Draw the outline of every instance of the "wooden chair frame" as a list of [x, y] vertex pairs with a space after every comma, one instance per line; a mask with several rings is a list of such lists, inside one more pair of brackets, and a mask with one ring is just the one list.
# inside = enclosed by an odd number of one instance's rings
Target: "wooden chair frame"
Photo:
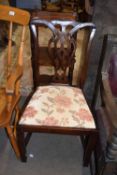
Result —
[[[36, 73], [36, 70], [38, 70], [38, 60], [37, 62], [38, 54], [38, 49], [39, 49], [37, 44], [38, 40], [38, 25], [43, 25], [49, 28], [53, 33], [53, 38], [50, 39], [48, 47], [50, 49], [47, 51], [51, 50], [50, 45], [51, 47], [51, 42], [55, 42], [55, 52], [59, 50], [56, 46], [58, 41], [60, 41], [62, 47], [60, 47], [59, 53], [62, 53], [63, 58], [64, 67], [62, 67], [62, 63], [58, 65], [58, 60], [54, 59], [55, 72], [55, 76], [51, 77], [55, 84], [56, 83], [63, 83], [68, 84], [68, 79], [66, 79], [66, 73], [63, 72], [66, 71], [66, 66], [70, 66], [71, 72], [73, 71], [73, 67], [72, 63], [74, 63], [74, 54], [75, 44], [74, 33], [83, 28], [88, 27], [91, 29], [91, 34], [89, 38], [89, 43], [88, 47], [86, 51], [88, 54], [91, 42], [95, 32], [95, 26], [91, 23], [80, 24], [76, 22], [72, 21], [65, 21], [55, 20], [49, 21], [42, 19], [35, 17], [37, 18], [33, 18], [30, 22], [31, 35], [32, 51], [32, 65], [33, 69], [34, 87], [34, 91], [39, 84], [40, 84], [40, 80], [38, 77], [39, 73]], [[50, 127], [42, 126], [38, 126], [18, 124], [17, 128], [18, 140], [21, 156], [21, 160], [25, 162], [27, 160], [26, 153], [26, 147], [27, 141], [25, 136], [25, 132], [31, 133], [34, 132], [52, 133], [72, 135], [78, 135], [85, 139], [84, 148], [84, 156], [83, 161], [85, 166], [89, 165], [91, 153], [94, 149], [96, 143], [97, 133], [97, 128], [93, 129], [79, 128], [79, 129], [67, 127], [58, 127], [54, 126]], [[63, 48], [63, 44], [60, 39], [55, 38], [59, 36], [60, 34], [62, 37], [62, 42], [64, 37], [66, 38], [67, 37], [71, 39], [68, 43], [68, 50], [69, 48], [70, 41], [72, 41], [72, 51], [74, 52], [69, 52], [66, 47], [64, 53]], [[71, 60], [69, 61], [69, 65], [65, 64], [65, 58], [64, 56], [68, 53], [69, 53]], [[85, 81], [86, 75], [84, 70], [83, 78], [81, 78], [81, 84], [78, 86], [82, 88]], [[66, 27], [67, 28], [67, 24], [68, 25], [72, 26], [72, 28], [67, 34], [66, 36], [65, 31]], [[58, 74], [58, 67], [63, 71], [62, 76]], [[56, 29], [55, 25], [60, 25], [59, 27], [61, 28], [61, 32], [58, 32], [58, 29]], [[60, 54], [56, 55], [59, 61], [63, 59], [62, 58]], [[69, 76], [72, 77], [72, 76], [73, 75]], [[62, 52], [61, 51], [62, 48]]]
[[[6, 128], [11, 144], [15, 152], [17, 157], [20, 157], [19, 149], [17, 145], [16, 132], [16, 127], [19, 115], [19, 109], [18, 104], [21, 96], [20, 93], [20, 81], [21, 77], [23, 74], [23, 52], [25, 37], [25, 33], [26, 27], [28, 23], [30, 18], [30, 14], [27, 12], [26, 11], [11, 7], [10, 6], [0, 5], [0, 20], [8, 22], [9, 28], [8, 45], [8, 49], [7, 66], [6, 64], [7, 70], [7, 77], [6, 84], [5, 88], [2, 88], [1, 93], [1, 97], [4, 93], [4, 97], [5, 103], [1, 104], [0, 119], [0, 128]], [[12, 43], [13, 25], [14, 23], [19, 25], [22, 26], [21, 41], [18, 53], [17, 59], [17, 63], [15, 69], [12, 70], [14, 71], [10, 71], [10, 67], [12, 62]], [[15, 110], [15, 117], [13, 116], [14, 112]], [[0, 100], [3, 100], [2, 97]]]

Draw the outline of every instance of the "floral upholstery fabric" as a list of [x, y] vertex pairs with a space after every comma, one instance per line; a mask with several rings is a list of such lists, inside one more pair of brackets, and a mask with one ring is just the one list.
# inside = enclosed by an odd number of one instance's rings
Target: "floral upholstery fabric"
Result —
[[45, 126], [49, 125], [50, 126], [65, 127], [86, 128], [95, 128], [95, 125], [93, 117], [89, 109], [85, 99], [81, 90], [77, 88], [65, 86], [43, 86], [38, 88], [32, 97], [32, 98], [26, 108], [23, 115], [20, 120], [19, 124], [28, 125], [38, 125]]

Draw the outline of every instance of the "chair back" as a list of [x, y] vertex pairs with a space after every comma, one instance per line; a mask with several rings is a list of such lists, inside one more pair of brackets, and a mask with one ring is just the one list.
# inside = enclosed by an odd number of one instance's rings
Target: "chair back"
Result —
[[[29, 13], [23, 10], [11, 7], [10, 6], [0, 5], [0, 21], [2, 25], [3, 23], [3, 28], [0, 30], [4, 29], [4, 25], [7, 29], [6, 36], [5, 36], [8, 41], [7, 43], [6, 41], [6, 48], [2, 51], [2, 55], [0, 52], [0, 81], [2, 82], [0, 88], [0, 128], [5, 128], [10, 141], [13, 148], [18, 158], [20, 157], [19, 148], [18, 148], [16, 136], [17, 136], [16, 131], [16, 127], [19, 117], [19, 106], [18, 106], [21, 95], [20, 94], [20, 80], [22, 76], [23, 72], [23, 52], [25, 37], [25, 32], [27, 24], [29, 23], [30, 15]], [[19, 37], [19, 45], [18, 45], [13, 41], [15, 36], [14, 33], [16, 32], [14, 32], [20, 25], [21, 31], [21, 33], [18, 33]], [[1, 79], [3, 79], [3, 83], [2, 81]]]
[[[84, 30], [88, 31], [88, 38], [84, 38], [89, 42], [87, 42], [87, 46], [85, 48], [85, 61], [83, 62], [81, 75], [79, 79], [79, 86], [83, 86], [86, 76], [88, 61], [89, 56], [88, 54], [92, 39], [94, 37], [95, 29], [95, 25], [91, 23], [79, 23], [75, 21], [71, 20], [64, 20], [64, 21], [59, 19], [51, 20], [46, 20], [38, 18], [33, 18], [30, 23], [31, 34], [32, 52], [32, 63], [33, 71], [34, 87], [36, 87], [40, 84], [44, 84], [45, 82], [50, 83], [59, 83], [68, 84], [72, 85], [73, 73], [75, 60], [76, 60], [75, 56], [76, 50], [78, 46], [77, 33], [83, 29]], [[40, 30], [44, 30], [44, 29], [41, 28], [43, 27], [45, 28], [45, 32], [43, 36], [44, 40], [46, 43], [41, 45], [39, 42], [40, 37], [42, 37], [39, 31]], [[41, 71], [45, 69], [45, 67], [43, 66], [51, 66], [50, 71], [47, 76], [46, 73], [48, 71]]]
[[[4, 61], [5, 67], [5, 77], [3, 78], [7, 78], [11, 76], [10, 75], [12, 71], [12, 69], [16, 68], [18, 66], [22, 67], [23, 63], [23, 50], [25, 38], [25, 32], [27, 24], [29, 23], [30, 15], [29, 13], [23, 10], [11, 7], [10, 6], [0, 5], [0, 20], [4, 25], [6, 22], [8, 33], [6, 33], [6, 37], [8, 38], [8, 48], [6, 45], [7, 55]], [[21, 34], [19, 34], [20, 38], [20, 43], [17, 47], [14, 42], [14, 40], [13, 42], [15, 35], [14, 37], [14, 32], [17, 28], [19, 25], [21, 28]], [[10, 83], [8, 86], [10, 86], [8, 89], [8, 87], [6, 88], [9, 93], [13, 93], [11, 92], [10, 91], [11, 87]], [[15, 59], [14, 56], [15, 55]], [[15, 51], [15, 54], [14, 53]]]

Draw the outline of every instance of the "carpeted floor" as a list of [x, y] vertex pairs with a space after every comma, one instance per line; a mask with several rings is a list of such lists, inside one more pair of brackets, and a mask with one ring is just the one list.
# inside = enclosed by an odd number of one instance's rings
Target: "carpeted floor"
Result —
[[42, 134], [33, 134], [28, 146], [28, 161], [27, 163], [23, 163], [16, 159], [16, 158], [9, 142], [7, 141], [4, 147], [4, 149], [0, 157], [0, 175], [38, 175], [89, 175], [89, 168], [84, 168], [82, 165], [82, 150], [80, 142], [77, 136], [66, 136]]

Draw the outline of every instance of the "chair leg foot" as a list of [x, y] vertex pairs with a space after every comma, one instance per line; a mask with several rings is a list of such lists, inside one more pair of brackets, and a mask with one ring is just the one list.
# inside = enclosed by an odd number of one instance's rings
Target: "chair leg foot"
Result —
[[18, 144], [20, 152], [20, 157], [22, 162], [26, 162], [27, 161], [26, 152], [25, 143], [24, 132], [20, 126], [17, 126], [17, 136]]
[[16, 154], [17, 158], [20, 158], [20, 154], [17, 142], [15, 136], [14, 136], [12, 128], [9, 126], [6, 127], [6, 128], [9, 138], [9, 139]]
[[84, 166], [88, 166], [90, 162], [91, 158], [91, 155], [95, 148], [97, 140], [97, 134], [93, 134], [93, 135], [88, 136], [87, 144], [85, 146], [85, 150], [84, 148], [85, 152], [84, 150], [83, 164]]

